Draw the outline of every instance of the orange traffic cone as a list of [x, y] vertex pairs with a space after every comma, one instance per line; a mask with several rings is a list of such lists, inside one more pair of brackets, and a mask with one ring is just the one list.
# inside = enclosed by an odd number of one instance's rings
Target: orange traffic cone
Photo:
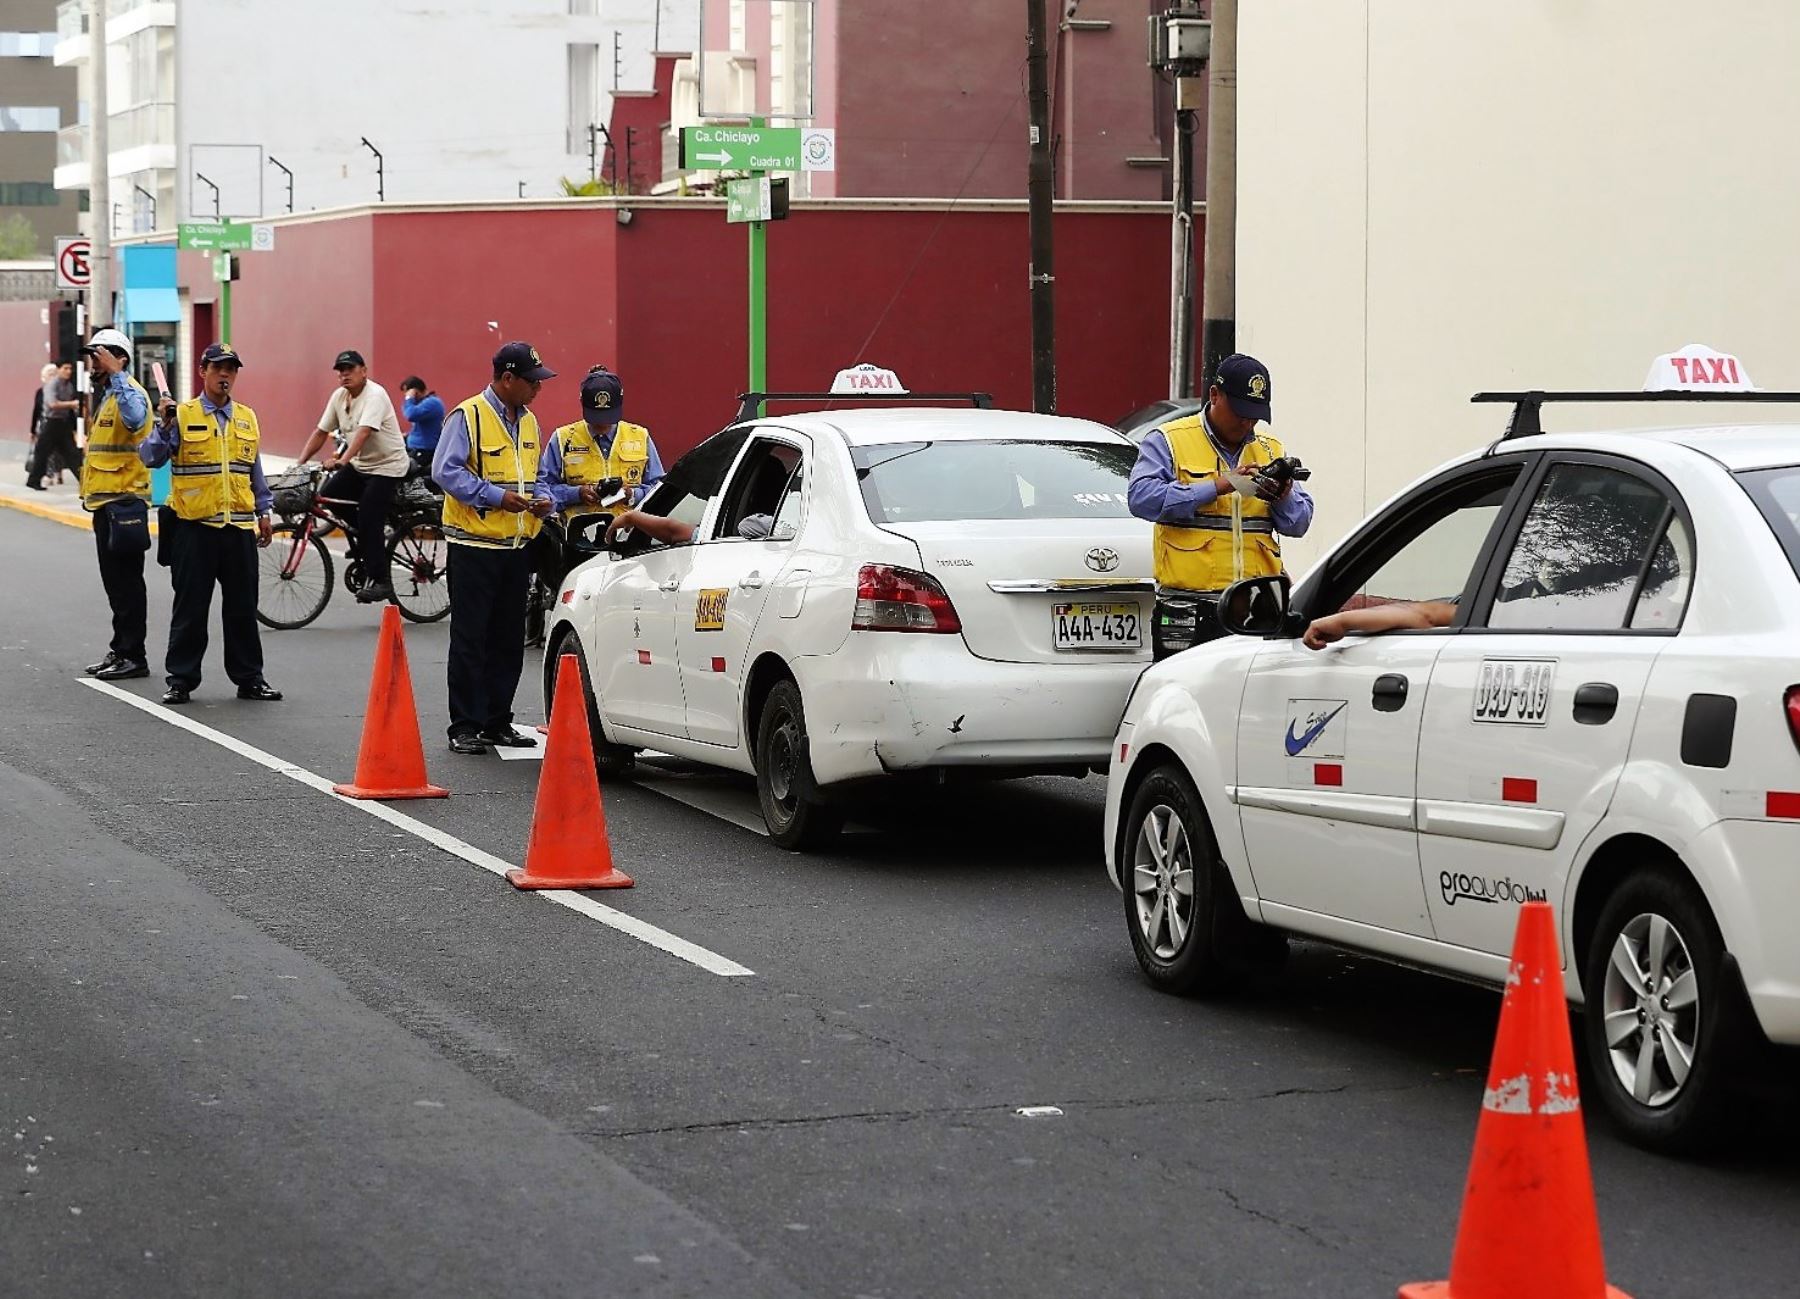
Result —
[[507, 879], [519, 889], [631, 888], [635, 881], [612, 865], [578, 662], [572, 653], [561, 657], [524, 870], [508, 870]]
[[357, 799], [396, 800], [447, 797], [449, 790], [429, 784], [398, 608], [389, 604], [384, 610], [355, 775], [353, 783], [333, 785], [334, 792]]
[[1399, 1299], [1628, 1299], [1606, 1283], [1597, 1216], [1580, 1109], [1552, 907], [1546, 902], [1528, 902], [1521, 907], [1509, 975], [1452, 1258], [1449, 1281], [1403, 1285]]

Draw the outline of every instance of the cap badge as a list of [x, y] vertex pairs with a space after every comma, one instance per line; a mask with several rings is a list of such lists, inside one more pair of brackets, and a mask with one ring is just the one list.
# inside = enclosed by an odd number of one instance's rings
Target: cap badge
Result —
[[612, 398], [611, 392], [603, 389], [593, 393], [593, 405], [598, 409], [605, 409], [610, 407]]
[[1251, 397], [1257, 400], [1263, 400], [1268, 386], [1266, 377], [1261, 374], [1253, 374], [1248, 381], [1248, 387]]

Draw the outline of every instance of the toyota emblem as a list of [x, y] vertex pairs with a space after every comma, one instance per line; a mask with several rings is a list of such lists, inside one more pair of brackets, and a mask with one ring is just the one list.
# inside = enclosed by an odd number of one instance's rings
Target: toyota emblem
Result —
[[1118, 568], [1120, 561], [1118, 553], [1111, 548], [1097, 547], [1086, 553], [1085, 562], [1090, 569], [1102, 573], [1110, 572]]

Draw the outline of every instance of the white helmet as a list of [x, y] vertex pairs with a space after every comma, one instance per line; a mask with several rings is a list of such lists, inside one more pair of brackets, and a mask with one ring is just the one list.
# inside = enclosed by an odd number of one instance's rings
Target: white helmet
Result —
[[82, 350], [85, 354], [101, 346], [106, 346], [122, 350], [128, 360], [132, 358], [133, 350], [131, 341], [125, 333], [116, 329], [105, 328], [96, 332]]

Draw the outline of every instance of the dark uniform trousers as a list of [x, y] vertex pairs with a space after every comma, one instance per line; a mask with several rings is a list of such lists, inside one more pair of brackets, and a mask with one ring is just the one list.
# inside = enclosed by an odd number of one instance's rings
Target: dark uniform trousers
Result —
[[220, 588], [225, 669], [230, 680], [241, 687], [263, 682], [264, 661], [256, 617], [259, 563], [255, 532], [236, 526], [216, 527], [166, 516], [174, 598], [166, 662], [167, 684], [191, 690], [199, 686], [208, 637], [208, 624], [214, 584]]
[[385, 527], [394, 494], [403, 478], [364, 474], [352, 466], [344, 465], [322, 483], [321, 494], [327, 498], [358, 501], [355, 544], [365, 584], [384, 585], [390, 582], [390, 565], [386, 542]]
[[513, 701], [524, 664], [524, 616], [533, 559], [529, 548], [505, 549], [453, 543], [447, 548], [451, 623], [447, 675], [451, 735], [506, 727], [511, 724]]
[[119, 555], [110, 549], [110, 514], [104, 506], [91, 514], [96, 541], [99, 571], [112, 613], [113, 633], [109, 649], [118, 657], [135, 664], [146, 663], [147, 592], [144, 575], [146, 552], [142, 549]]

